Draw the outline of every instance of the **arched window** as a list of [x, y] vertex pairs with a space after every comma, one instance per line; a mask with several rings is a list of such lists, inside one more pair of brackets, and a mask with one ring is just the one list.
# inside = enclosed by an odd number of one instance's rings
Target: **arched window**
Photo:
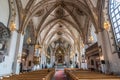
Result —
[[120, 42], [120, 2], [119, 2], [116, 0], [110, 0], [109, 9], [109, 13], [112, 25], [113, 30], [114, 32], [116, 43], [119, 44]]

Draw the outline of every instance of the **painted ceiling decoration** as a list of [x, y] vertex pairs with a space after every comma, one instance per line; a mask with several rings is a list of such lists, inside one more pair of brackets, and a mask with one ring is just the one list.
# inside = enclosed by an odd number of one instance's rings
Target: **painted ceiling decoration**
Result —
[[91, 22], [95, 27], [94, 26], [96, 33], [101, 29], [103, 28], [99, 27], [102, 24], [99, 24], [100, 19], [102, 19], [101, 13], [98, 12], [98, 8], [99, 9], [100, 9], [99, 11], [101, 11], [103, 7], [103, 5], [99, 5], [96, 3], [103, 3], [103, 0], [94, 0], [96, 1], [90, 0], [26, 0], [28, 1], [20, 0], [16, 0], [17, 4], [19, 4], [18, 7], [18, 11], [21, 12], [19, 16], [20, 20], [21, 21], [22, 21], [20, 28], [21, 32], [25, 32], [30, 21], [32, 21], [36, 41], [36, 43], [38, 43], [45, 47], [47, 52], [48, 47], [60, 39], [63, 41], [68, 42], [71, 47], [75, 49], [76, 48], [75, 45], [77, 45], [78, 49], [80, 48], [80, 44], [77, 43], [83, 42], [83, 44], [85, 44], [89, 43], [89, 34], [90, 36], [89, 29]]

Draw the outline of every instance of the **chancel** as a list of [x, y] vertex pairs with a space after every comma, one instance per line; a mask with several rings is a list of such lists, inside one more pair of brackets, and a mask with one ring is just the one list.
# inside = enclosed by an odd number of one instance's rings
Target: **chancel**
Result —
[[84, 80], [82, 79], [91, 80], [95, 79], [100, 80], [110, 80], [108, 79], [115, 80], [120, 80], [120, 0], [0, 0], [0, 80]]

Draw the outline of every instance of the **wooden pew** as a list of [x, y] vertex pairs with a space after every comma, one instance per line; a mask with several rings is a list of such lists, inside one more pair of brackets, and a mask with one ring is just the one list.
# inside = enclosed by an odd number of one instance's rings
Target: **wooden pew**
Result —
[[70, 79], [71, 80], [84, 80], [82, 79], [89, 80], [97, 80], [95, 79], [102, 80], [111, 80], [109, 79], [116, 80], [120, 80], [120, 76], [108, 75], [102, 74], [98, 72], [92, 72], [88, 70], [83, 70], [79, 69], [81, 70], [75, 69], [65, 69], [65, 72]]
[[18, 75], [13, 75], [9, 77], [4, 77], [3, 80], [43, 80], [43, 78], [46, 80], [51, 80], [52, 77], [55, 71], [55, 69], [51, 68], [53, 69], [46, 69], [40, 70], [29, 72], [22, 73]]

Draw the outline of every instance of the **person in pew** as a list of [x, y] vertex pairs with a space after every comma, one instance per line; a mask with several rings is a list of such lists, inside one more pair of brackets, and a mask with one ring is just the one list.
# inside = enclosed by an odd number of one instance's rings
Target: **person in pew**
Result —
[[45, 69], [47, 69], [47, 64], [45, 64]]
[[22, 68], [23, 69], [22, 65], [23, 66], [22, 62], [21, 61], [20, 66], [20, 72], [23, 72]]
[[55, 66], [55, 62], [53, 65], [53, 69]]
[[44, 67], [42, 63], [42, 65], [42, 70]]
[[75, 64], [75, 68], [79, 68], [77, 61]]

